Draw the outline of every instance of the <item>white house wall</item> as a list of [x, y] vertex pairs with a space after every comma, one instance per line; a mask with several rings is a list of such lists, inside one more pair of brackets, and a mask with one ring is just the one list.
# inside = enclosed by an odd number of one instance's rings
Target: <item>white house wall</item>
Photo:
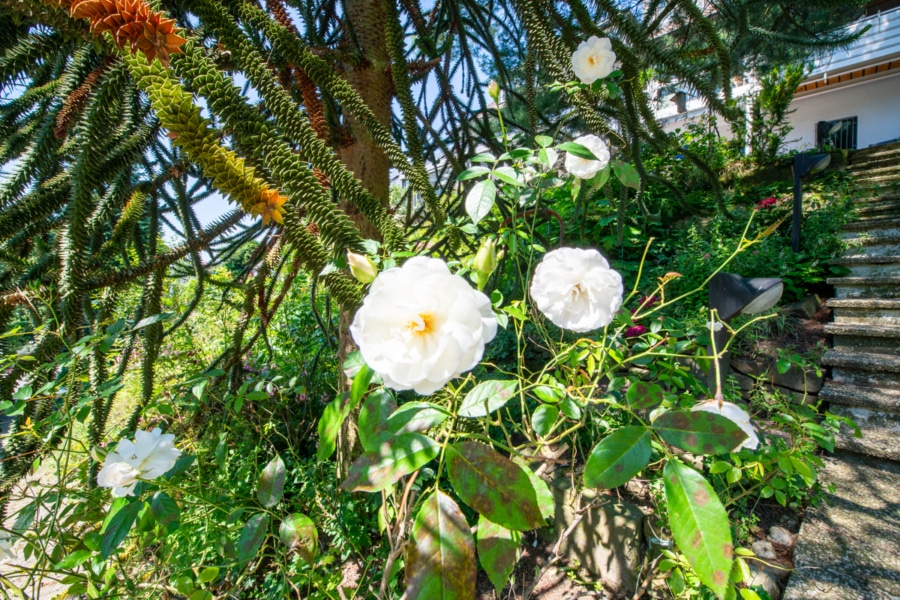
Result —
[[843, 86], [828, 87], [813, 93], [796, 97], [791, 106], [796, 111], [789, 117], [795, 127], [788, 139], [790, 149], [800, 149], [814, 146], [816, 142], [816, 123], [820, 121], [831, 121], [857, 116], [858, 120], [857, 147], [861, 148], [900, 138], [900, 73], [892, 74]]

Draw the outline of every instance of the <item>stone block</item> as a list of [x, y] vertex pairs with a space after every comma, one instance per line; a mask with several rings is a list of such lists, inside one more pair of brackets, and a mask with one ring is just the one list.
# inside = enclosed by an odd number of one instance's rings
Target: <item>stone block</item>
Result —
[[824, 375], [818, 377], [813, 370], [805, 371], [794, 366], [783, 374], [778, 372], [774, 361], [769, 360], [763, 361], [758, 361], [744, 357], [732, 357], [731, 364], [732, 368], [741, 373], [755, 378], [762, 377], [771, 384], [803, 393], [818, 393], [824, 382]]
[[[637, 584], [637, 579], [643, 558], [643, 526], [645, 515], [636, 505], [610, 497], [608, 503], [590, 509], [570, 534], [560, 550], [569, 562], [577, 561], [588, 577], [603, 584], [609, 591], [633, 593]], [[554, 525], [557, 534], [569, 528], [576, 516], [576, 509], [573, 505], [574, 495], [568, 477], [558, 477], [551, 482], [550, 487], [554, 495], [556, 506]], [[589, 489], [584, 495], [583, 501], [585, 505], [596, 498]]]
[[822, 301], [817, 295], [813, 295], [796, 302], [786, 305], [779, 310], [783, 314], [791, 314], [796, 315], [804, 319], [811, 319], [822, 307]]

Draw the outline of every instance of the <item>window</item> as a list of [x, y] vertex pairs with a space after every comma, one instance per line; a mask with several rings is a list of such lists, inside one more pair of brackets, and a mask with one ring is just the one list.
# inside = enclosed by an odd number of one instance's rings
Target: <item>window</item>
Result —
[[853, 117], [832, 121], [821, 121], [817, 123], [816, 139], [817, 147], [822, 148], [826, 146], [837, 149], [845, 149], [852, 150], [857, 148], [857, 139], [858, 117]]

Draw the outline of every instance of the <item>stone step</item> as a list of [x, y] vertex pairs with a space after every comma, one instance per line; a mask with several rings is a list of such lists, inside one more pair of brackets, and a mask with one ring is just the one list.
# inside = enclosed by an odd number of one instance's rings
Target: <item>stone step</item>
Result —
[[900, 156], [900, 144], [895, 143], [855, 150], [850, 153], [849, 158], [851, 162], [865, 161], [881, 157], [892, 156]]
[[862, 298], [858, 299], [841, 299], [833, 298], [826, 301], [826, 306], [834, 310], [834, 319], [836, 324], [859, 324], [866, 323], [874, 325], [895, 325], [900, 326], [900, 299], [895, 300]]
[[842, 453], [822, 458], [824, 463], [819, 473], [824, 488], [834, 487], [825, 500], [809, 508], [803, 520], [793, 557], [794, 568], [782, 600], [885, 600], [900, 597], [900, 557], [897, 546], [900, 537], [900, 466], [890, 462]]
[[894, 273], [900, 273], [900, 255], [874, 255], [868, 256], [843, 257], [831, 260], [831, 264], [844, 266], [850, 268], [850, 277], [863, 277], [888, 276]]
[[842, 226], [842, 234], [846, 237], [850, 237], [861, 232], [865, 232], [882, 235], [887, 235], [900, 234], [900, 223], [897, 219], [887, 218], [880, 218], [864, 221], [852, 221], [847, 223]]
[[891, 199], [870, 201], [871, 202], [857, 202], [854, 207], [857, 215], [867, 215], [879, 213], [885, 213], [897, 212], [900, 207], [900, 199], [895, 199]]
[[856, 438], [855, 431], [845, 425], [841, 426], [840, 432], [835, 439], [836, 448], [883, 459], [900, 461], [900, 414], [858, 407], [838, 406], [832, 406], [831, 412], [836, 415], [848, 417], [854, 421], [859, 428], [862, 436]]
[[860, 236], [844, 238], [849, 247], [843, 252], [843, 257], [874, 256], [900, 255], [900, 233], [889, 235], [872, 235], [864, 234]]
[[834, 348], [840, 350], [851, 350], [856, 349], [875, 353], [900, 356], [900, 325], [880, 325], [864, 323], [827, 323], [824, 328], [825, 332], [834, 336]]
[[900, 177], [900, 161], [896, 158], [892, 157], [879, 162], [853, 163], [846, 169], [856, 177], [867, 176], [893, 176]]
[[843, 349], [832, 349], [825, 353], [821, 363], [832, 368], [832, 379], [836, 382], [860, 386], [889, 387], [900, 387], [900, 355], [893, 355], [862, 351], [858, 349], [851, 350]]
[[888, 154], [877, 156], [871, 158], [855, 159], [851, 159], [848, 165], [847, 170], [851, 172], [858, 171], [863, 171], [867, 169], [883, 168], [900, 163], [900, 153], [895, 154]]
[[829, 278], [825, 281], [830, 285], [835, 286], [835, 293], [837, 298], [885, 298], [889, 299], [900, 298], [900, 276], [878, 276], [874, 277], [839, 277]]
[[891, 191], [890, 190], [880, 195], [857, 195], [853, 201], [853, 206], [860, 207], [866, 207], [872, 205], [877, 205], [882, 203], [886, 203], [894, 201], [900, 201], [900, 193]]
[[880, 388], [864, 387], [838, 383], [833, 381], [828, 381], [819, 392], [819, 398], [829, 401], [832, 406], [840, 405], [887, 412], [900, 413], [900, 388]]

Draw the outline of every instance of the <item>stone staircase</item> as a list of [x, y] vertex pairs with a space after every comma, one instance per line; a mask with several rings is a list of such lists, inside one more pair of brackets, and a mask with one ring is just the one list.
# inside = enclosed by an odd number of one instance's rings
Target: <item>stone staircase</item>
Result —
[[851, 417], [859, 426], [863, 437], [855, 437], [850, 429], [845, 427], [836, 439], [836, 454], [826, 458], [820, 476], [824, 483], [837, 486], [828, 503], [809, 510], [804, 520], [794, 555], [795, 568], [785, 593], [785, 600], [884, 600], [900, 598], [900, 143], [853, 152], [848, 170], [854, 174], [858, 198], [855, 204], [856, 220], [844, 226], [844, 236], [852, 245], [837, 262], [850, 270], [849, 276], [829, 279], [837, 296], [826, 303], [834, 312], [834, 322], [826, 325], [826, 332], [833, 335], [834, 345], [823, 358], [823, 364], [831, 367], [832, 375], [819, 394], [830, 403], [831, 413]]

